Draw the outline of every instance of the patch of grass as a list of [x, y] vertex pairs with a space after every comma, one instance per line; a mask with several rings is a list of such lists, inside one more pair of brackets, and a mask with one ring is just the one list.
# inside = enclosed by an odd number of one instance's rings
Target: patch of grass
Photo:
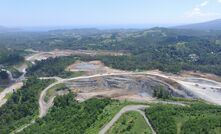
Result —
[[152, 133], [151, 130], [145, 121], [143, 117], [140, 113], [136, 112], [129, 112], [124, 114], [123, 114], [117, 122], [112, 127], [107, 133], [108, 134], [150, 134]]
[[163, 99], [166, 100], [172, 101], [185, 102], [191, 103], [196, 102], [201, 102], [204, 100], [196, 99], [187, 98], [175, 97], [171, 97], [167, 99]]
[[113, 102], [109, 105], [106, 107], [105, 108], [102, 113], [103, 114], [100, 114], [94, 124], [88, 129], [87, 129], [85, 133], [88, 134], [94, 134], [99, 132], [103, 126], [109, 122], [115, 115], [115, 113], [116, 115], [118, 111], [119, 112], [121, 108], [123, 108], [126, 104], [127, 106], [127, 103], [116, 101], [114, 102]]
[[4, 99], [8, 99], [14, 94], [12, 93], [7, 93], [4, 98]]
[[63, 83], [59, 83], [61, 84], [58, 84], [52, 87], [48, 90], [44, 99], [46, 102], [48, 101], [51, 96], [55, 95], [56, 91], [62, 90], [66, 88], [65, 84]]
[[68, 74], [66, 74], [67, 78], [78, 77], [83, 75], [85, 73], [83, 71], [73, 72], [69, 72], [66, 71], [64, 72]]

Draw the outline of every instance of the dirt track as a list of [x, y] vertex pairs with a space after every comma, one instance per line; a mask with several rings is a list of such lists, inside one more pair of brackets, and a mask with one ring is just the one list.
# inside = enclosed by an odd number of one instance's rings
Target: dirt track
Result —
[[3, 90], [0, 94], [0, 107], [7, 102], [7, 98], [4, 97], [8, 96], [6, 95], [12, 93], [14, 91], [15, 89], [15, 91], [23, 86], [23, 82], [18, 82], [16, 83], [15, 83], [9, 87]]

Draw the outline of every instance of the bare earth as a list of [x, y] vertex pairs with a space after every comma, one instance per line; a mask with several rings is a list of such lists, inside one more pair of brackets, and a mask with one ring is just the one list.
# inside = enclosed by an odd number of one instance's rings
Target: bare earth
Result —
[[30, 61], [30, 62], [34, 63], [34, 61], [39, 60], [37, 61], [42, 60], [44, 60], [51, 57], [52, 58], [65, 56], [76, 55], [83, 56], [87, 56], [104, 55], [117, 56], [124, 55], [124, 53], [120, 53], [107, 51], [100, 51], [84, 50], [61, 50], [55, 49], [55, 50], [47, 52], [35, 52], [35, 53], [30, 55], [26, 57], [25, 56], [26, 61]]
[[81, 71], [86, 73], [84, 74], [87, 75], [93, 75], [97, 74], [112, 73], [118, 73], [123, 72], [125, 71], [114, 69], [113, 69], [104, 65], [101, 61], [93, 61], [87, 62], [77, 61], [77, 62], [71, 65], [66, 68], [66, 71], [77, 72]]

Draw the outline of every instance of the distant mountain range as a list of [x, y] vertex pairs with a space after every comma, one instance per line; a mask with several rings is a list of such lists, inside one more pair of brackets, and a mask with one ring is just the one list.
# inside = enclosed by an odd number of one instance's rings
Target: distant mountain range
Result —
[[18, 28], [10, 28], [2, 26], [0, 26], [0, 33], [11, 32], [17, 32], [22, 30]]
[[181, 29], [185, 29], [200, 30], [221, 30], [221, 19], [216, 19], [218, 20], [214, 20], [206, 22], [201, 23], [191, 24], [179, 26], [174, 27], [172, 28]]
[[[40, 31], [38, 32], [45, 31], [51, 31], [55, 32], [66, 31], [84, 31], [82, 32], [88, 31], [89, 34], [92, 30], [93, 32], [95, 31], [99, 32], [99, 30], [94, 28], [76, 28], [78, 29], [71, 27], [36, 27], [30, 28], [32, 27], [24, 28], [12, 28], [1, 26], [0, 27], [0, 33], [14, 32], [31, 31]], [[178, 29], [182, 29], [199, 30], [221, 30], [221, 19], [216, 19], [218, 20], [214, 20], [206, 22], [192, 24], [176, 26], [168, 27], [166, 28]], [[113, 32], [113, 30], [120, 31], [118, 30], [126, 31], [131, 30], [131, 31], [135, 30], [135, 31], [140, 30], [142, 29], [135, 29], [137, 28], [131, 29], [126, 29], [128, 28], [122, 29], [118, 28], [114, 28], [112, 29], [108, 29]]]

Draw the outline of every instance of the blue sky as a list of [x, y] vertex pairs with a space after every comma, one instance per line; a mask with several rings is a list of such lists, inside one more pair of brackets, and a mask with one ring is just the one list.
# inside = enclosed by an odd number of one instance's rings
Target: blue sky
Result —
[[221, 18], [221, 0], [0, 0], [0, 25], [9, 26], [78, 26], [83, 25], [88, 26], [111, 25], [173, 25], [200, 22], [215, 19]]

